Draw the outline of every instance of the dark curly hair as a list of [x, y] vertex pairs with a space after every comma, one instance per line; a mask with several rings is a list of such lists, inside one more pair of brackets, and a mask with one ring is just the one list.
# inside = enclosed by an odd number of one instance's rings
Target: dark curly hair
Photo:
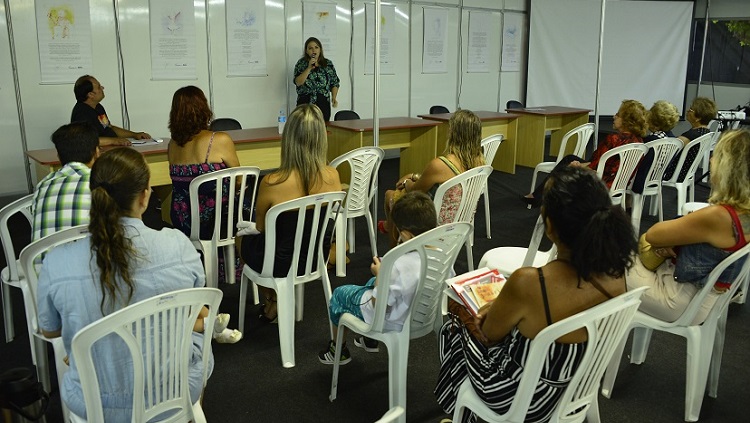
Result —
[[200, 88], [193, 86], [187, 86], [179, 89], [174, 93], [170, 112], [168, 125], [172, 139], [180, 146], [184, 145], [200, 132], [208, 129], [213, 116], [207, 100], [203, 92]]
[[543, 199], [542, 215], [553, 224], [559, 238], [571, 251], [571, 264], [577, 271], [580, 279], [590, 281], [593, 276], [605, 274], [617, 278], [622, 277], [627, 269], [633, 265], [633, 254], [637, 249], [637, 242], [632, 224], [620, 206], [613, 206], [607, 188], [592, 170], [573, 166], [565, 166], [550, 173]]

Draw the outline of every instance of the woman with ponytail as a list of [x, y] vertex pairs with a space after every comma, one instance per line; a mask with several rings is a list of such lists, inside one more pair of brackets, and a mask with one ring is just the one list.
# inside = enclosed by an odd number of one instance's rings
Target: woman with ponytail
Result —
[[[71, 341], [77, 332], [89, 324], [131, 304], [175, 290], [205, 286], [205, 274], [198, 254], [187, 237], [176, 229], [153, 230], [145, 226], [141, 218], [151, 195], [149, 170], [142, 154], [128, 147], [106, 151], [95, 163], [91, 172], [90, 186], [92, 197], [88, 237], [53, 249], [45, 256], [38, 284], [38, 319], [44, 335], [48, 337], [62, 336], [66, 351], [70, 354]], [[133, 373], [130, 353], [119, 342], [106, 338], [98, 343], [94, 361], [101, 375], [99, 379], [106, 422], [131, 422]], [[70, 367], [60, 385], [61, 398], [74, 414], [85, 418], [86, 412], [75, 358], [70, 356]], [[198, 400], [203, 387], [202, 372], [202, 354], [212, 351], [201, 351], [202, 334], [194, 333], [190, 372], [190, 391], [193, 402]], [[203, 332], [203, 319], [199, 319], [193, 330]], [[212, 356], [208, 364], [213, 367]]]
[[[478, 394], [491, 409], [500, 414], [507, 412], [520, 382], [530, 342], [547, 326], [595, 306], [626, 291], [625, 275], [637, 246], [632, 225], [622, 209], [612, 204], [606, 187], [593, 171], [582, 167], [564, 166], [552, 172], [545, 186], [541, 211], [546, 227], [546, 234], [557, 247], [557, 259], [540, 268], [527, 267], [516, 270], [509, 278], [495, 301], [480, 309], [477, 318], [471, 317], [463, 306], [454, 302], [449, 307], [452, 318], [442, 327], [440, 339], [441, 370], [435, 393], [438, 401], [447, 414], [453, 412], [459, 387], [467, 377]], [[583, 354], [586, 340], [585, 331], [576, 331], [559, 338], [550, 351], [548, 361], [536, 390], [526, 417], [527, 422], [547, 422]], [[475, 421], [476, 417], [469, 412], [467, 420]]]

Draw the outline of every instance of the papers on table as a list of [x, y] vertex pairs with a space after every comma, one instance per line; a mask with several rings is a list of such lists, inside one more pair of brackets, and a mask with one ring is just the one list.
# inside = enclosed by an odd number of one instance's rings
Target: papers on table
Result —
[[144, 139], [126, 138], [132, 143], [130, 144], [134, 145], [155, 144], [162, 143], [164, 139]]

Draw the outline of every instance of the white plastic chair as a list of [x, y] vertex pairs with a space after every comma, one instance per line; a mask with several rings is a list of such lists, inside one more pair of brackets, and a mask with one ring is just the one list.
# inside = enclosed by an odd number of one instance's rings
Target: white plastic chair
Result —
[[502, 415], [496, 414], [479, 398], [468, 378], [461, 384], [453, 417], [453, 422], [461, 422], [465, 410], [469, 409], [485, 421], [493, 423], [507, 422], [520, 423], [524, 422], [543, 368], [546, 364], [550, 345], [562, 336], [583, 327], [587, 331], [588, 339], [583, 358], [566, 388], [552, 414], [550, 422], [582, 422], [587, 419], [591, 422], [599, 422], [598, 399], [598, 390], [602, 374], [624, 335], [640, 303], [640, 296], [646, 288], [641, 288], [625, 293], [589, 309], [555, 323], [542, 330], [532, 341], [518, 388], [508, 412]]
[[[673, 322], [666, 322], [639, 311], [636, 315], [631, 325], [634, 330], [630, 363], [635, 364], [642, 364], [645, 360], [653, 330], [663, 331], [686, 338], [687, 345], [685, 407], [684, 419], [690, 423], [698, 420], [706, 386], [708, 381], [708, 395], [714, 398], [717, 396], [719, 371], [722, 356], [728, 304], [739, 288], [742, 280], [750, 275], [750, 262], [747, 258], [750, 248], [748, 244], [725, 259], [716, 266], [705, 279], [706, 285], [697, 292], [682, 315]], [[720, 295], [703, 323], [694, 321], [704, 300], [711, 291], [722, 272], [734, 262], [743, 267], [738, 276], [724, 294]], [[602, 383], [602, 394], [610, 399], [627, 337], [623, 338], [617, 353], [613, 357], [608, 367]]]
[[610, 196], [614, 205], [621, 205], [625, 210], [625, 196], [631, 192], [630, 187], [631, 181], [639, 164], [647, 152], [648, 148], [643, 143], [631, 143], [608, 150], [601, 157], [597, 169], [597, 175], [601, 178], [603, 174], [607, 161], [612, 159], [614, 156], [618, 156], [619, 166], [611, 185], [609, 189]]
[[[453, 177], [440, 185], [437, 190], [434, 197], [434, 203], [439, 217], [445, 193], [452, 188], [459, 185], [462, 187], [462, 191], [461, 202], [457, 209], [452, 222], [437, 222], [440, 224], [459, 222], [466, 222], [473, 223], [479, 199], [486, 187], [487, 179], [494, 169], [489, 165], [485, 165], [476, 167]], [[469, 270], [474, 270], [473, 250], [473, 226], [472, 231], [466, 242], [466, 249], [468, 266]]]
[[[282, 364], [284, 368], [295, 367], [294, 336], [295, 319], [300, 322], [303, 316], [304, 296], [304, 283], [321, 279], [325, 296], [327, 309], [331, 294], [331, 288], [326, 266], [327, 251], [323, 251], [324, 238], [329, 221], [333, 216], [334, 210], [340, 210], [346, 193], [339, 191], [312, 195], [278, 204], [270, 208], [265, 217], [265, 246], [263, 263], [261, 272], [257, 272], [247, 265], [244, 266], [241, 282], [239, 304], [239, 330], [244, 333], [244, 325], [248, 282], [276, 290], [277, 296], [278, 323]], [[296, 232], [291, 265], [286, 277], [274, 277], [274, 264], [277, 240], [276, 235], [277, 218], [283, 213], [296, 213]], [[307, 252], [305, 263], [299, 263], [300, 253], [304, 248]], [[310, 234], [304, 230], [306, 219], [310, 224]], [[305, 234], [311, 239], [307, 245], [302, 245]], [[255, 302], [258, 303], [258, 295], [255, 295]]]
[[375, 225], [370, 207], [378, 193], [378, 171], [385, 153], [380, 147], [363, 147], [351, 151], [340, 156], [331, 161], [330, 166], [335, 168], [346, 162], [350, 165], [351, 173], [347, 194], [342, 211], [338, 214], [336, 223], [337, 227], [336, 232], [340, 236], [336, 243], [336, 274], [340, 277], [346, 276], [346, 244], [349, 243], [351, 253], [355, 252], [355, 241], [354, 218], [363, 216], [366, 218], [372, 256], [377, 256], [377, 241], [375, 233]]
[[671, 161], [679, 152], [683, 145], [682, 141], [676, 138], [663, 138], [646, 143], [645, 146], [649, 149], [654, 151], [654, 159], [648, 172], [645, 181], [642, 194], [632, 192], [633, 198], [633, 204], [631, 220], [635, 230], [636, 234], [639, 233], [640, 224], [645, 197], [649, 196], [652, 206], [656, 205], [654, 196], [658, 196], [658, 187], [662, 179], [664, 172]]
[[[496, 134], [487, 137], [481, 140], [481, 146], [486, 165], [492, 166], [497, 151], [504, 139], [502, 134]], [[488, 183], [484, 186], [484, 197], [487, 239], [491, 239], [491, 220]]]
[[33, 194], [29, 194], [7, 205], [0, 210], [0, 238], [3, 248], [7, 265], [0, 274], [1, 285], [0, 296], [2, 300], [3, 313], [5, 336], [6, 342], [10, 342], [14, 339], [15, 334], [10, 287], [20, 288], [20, 281], [24, 278], [23, 274], [19, 272], [14, 242], [11, 236], [9, 224], [10, 218], [20, 212], [27, 220], [31, 229], [33, 222], [33, 217], [31, 213]]
[[556, 257], [556, 248], [553, 244], [549, 251], [538, 251], [541, 241], [545, 234], [545, 225], [541, 214], [535, 224], [530, 242], [528, 248], [522, 247], [513, 247], [509, 246], [492, 248], [485, 253], [480, 260], [478, 268], [486, 267], [496, 269], [507, 277], [517, 269], [523, 267], [541, 267]]
[[[455, 261], [461, 246], [467, 239], [472, 230], [471, 223], [459, 222], [439, 226], [391, 249], [383, 258], [378, 277], [378, 298], [383, 299], [388, 297], [391, 282], [390, 278], [395, 261], [405, 254], [415, 251], [419, 254], [421, 263], [419, 283], [401, 331], [389, 331], [384, 329], [387, 301], [376, 300], [372, 324], [368, 324], [352, 315], [345, 312], [340, 318], [335, 353], [331, 386], [330, 401], [335, 401], [337, 394], [339, 366], [345, 326], [356, 332], [384, 343], [389, 354], [389, 407], [400, 406], [406, 408], [406, 386], [408, 357], [410, 340], [421, 337], [431, 332], [441, 317], [438, 306], [443, 294], [444, 282]], [[397, 421], [404, 422], [406, 417], [401, 416]]]
[[702, 172], [706, 175], [702, 180], [704, 182], [708, 182], [708, 178], [709, 164], [710, 157], [720, 136], [720, 131], [721, 121], [713, 119], [709, 122], [707, 126], [710, 132], [715, 132], [716, 134], [709, 147], [706, 151], [702, 158], [702, 162], [700, 167]]
[[[60, 384], [68, 367], [63, 360], [67, 354], [61, 337], [49, 339], [43, 336], [38, 325], [37, 300], [37, 292], [38, 272], [41, 268], [37, 259], [43, 254], [54, 247], [86, 237], [88, 233], [87, 225], [80, 225], [60, 231], [31, 243], [22, 250], [19, 256], [19, 264], [25, 276], [20, 282], [24, 303], [32, 360], [36, 367], [39, 380], [47, 392], [51, 392], [50, 370], [47, 355], [47, 342], [53, 345], [58, 384]], [[64, 417], [69, 414], [66, 406], [63, 401], [62, 406]]]
[[[697, 168], [701, 160], [713, 139], [718, 134], [710, 132], [695, 139], [686, 145], [682, 150], [679, 160], [675, 169], [669, 180], [663, 180], [659, 185], [658, 191], [659, 215], [659, 220], [663, 222], [663, 187], [671, 187], [676, 189], [677, 193], [677, 210], [680, 211], [685, 203], [695, 201], [695, 181]], [[689, 165], [687, 173], [683, 181], [677, 181], [686, 162], [687, 155], [691, 148], [699, 144], [699, 150], [692, 163]]]
[[[134, 383], [132, 387], [124, 386], [115, 379], [108, 380], [108, 389], [124, 391], [133, 389], [132, 422], [146, 422], [165, 412], [174, 412], [163, 422], [182, 422], [191, 421], [197, 423], [206, 421], [199, 401], [192, 403], [189, 388], [189, 367], [192, 355], [192, 335], [193, 327], [203, 306], [208, 306], [209, 314], [205, 321], [205, 328], [212, 328], [223, 294], [220, 290], [213, 288], [191, 288], [167, 293], [132, 304], [84, 327], [73, 338], [71, 345], [71, 354], [78, 371], [85, 403], [87, 420], [71, 413], [74, 421], [105, 422], [101, 394], [94, 358], [98, 354], [106, 354], [107, 349], [96, 345], [98, 341], [106, 337], [110, 344], [116, 336], [131, 353]], [[210, 351], [212, 330], [206, 330], [203, 335], [202, 352]], [[203, 384], [205, 387], [210, 353], [203, 353]], [[124, 373], [130, 369], [121, 369]]]
[[[206, 275], [206, 286], [214, 288], [218, 287], [218, 260], [219, 248], [223, 248], [224, 255], [225, 277], [226, 282], [231, 284], [235, 283], [235, 252], [234, 241], [237, 221], [244, 221], [242, 213], [248, 186], [248, 178], [253, 178], [252, 185], [252, 190], [249, 194], [250, 210], [253, 210], [255, 196], [260, 175], [259, 167], [241, 166], [221, 170], [201, 175], [191, 181], [189, 188], [191, 215], [191, 222], [190, 239], [196, 248], [203, 252]], [[215, 213], [213, 233], [211, 239], [204, 240], [200, 239], [199, 191], [202, 184], [215, 184]], [[223, 190], [223, 185], [225, 180], [229, 181], [227, 206], [223, 204], [222, 197], [227, 195]]]
[[586, 149], [590, 139], [595, 129], [595, 124], [591, 123], [586, 123], [572, 129], [563, 136], [560, 147], [560, 151], [555, 162], [542, 162], [536, 165], [533, 173], [530, 191], [530, 193], [533, 193], [536, 187], [537, 176], [539, 172], [550, 173], [565, 155], [568, 140], [574, 136], [576, 136], [576, 146], [571, 154], [573, 154], [584, 159], [586, 153]]

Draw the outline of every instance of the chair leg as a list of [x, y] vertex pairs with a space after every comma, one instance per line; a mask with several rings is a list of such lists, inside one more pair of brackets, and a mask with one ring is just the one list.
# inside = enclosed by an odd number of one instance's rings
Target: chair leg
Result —
[[749, 292], [748, 291], [750, 288], [750, 274], [744, 276], [741, 286], [738, 291], [739, 296], [733, 301], [734, 303], [743, 304], [745, 303]]
[[646, 357], [650, 342], [653, 329], [641, 327], [636, 327], [633, 331], [633, 336], [631, 358], [631, 364], [642, 364]]
[[340, 368], [340, 358], [343, 344], [344, 326], [341, 326], [336, 339], [336, 347], [334, 355], [334, 360], [332, 376], [331, 385], [331, 390], [329, 396], [329, 401], [332, 402], [336, 399], [337, 395], [338, 376]]
[[225, 276], [225, 282], [228, 284], [236, 284], [236, 274], [235, 251], [235, 245], [228, 245], [223, 247]]
[[49, 363], [47, 353], [47, 348], [48, 342], [39, 338], [40, 335], [35, 335], [31, 334], [30, 339], [31, 346], [34, 353], [32, 358], [36, 367], [38, 379], [41, 382], [44, 389], [48, 393], [52, 391]]
[[713, 349], [711, 356], [708, 378], [708, 385], [709, 397], [716, 398], [718, 394], [718, 387], [720, 370], [723, 353], [723, 347], [725, 336], [727, 315], [728, 309], [725, 309], [717, 322], [716, 334], [715, 335]]
[[656, 216], [658, 211], [658, 205], [659, 197], [656, 195], [651, 195], [647, 198], [649, 198], [649, 215], [652, 216]]
[[484, 199], [483, 197], [485, 208], [486, 230], [487, 239], [491, 239], [491, 221], [490, 208], [489, 195], [488, 186], [486, 183], [484, 190]]
[[400, 406], [406, 408], [407, 371], [408, 365], [409, 339], [405, 339], [405, 343], [395, 339], [390, 345], [387, 345], [389, 357], [389, 408]]
[[336, 275], [339, 277], [346, 277], [346, 232], [348, 221], [341, 211], [336, 217]]
[[349, 244], [350, 250], [349, 250], [352, 254], [356, 253], [355, 247], [356, 243], [355, 234], [354, 219], [353, 218], [349, 219], [348, 218], [347, 227], [347, 241]]
[[635, 194], [634, 192], [633, 197], [633, 202], [632, 200], [633, 205], [631, 217], [631, 222], [637, 235], [639, 233], [640, 223], [642, 212], [644, 200], [644, 196], [640, 194]]
[[592, 401], [586, 414], [586, 423], [601, 423], [600, 415], [599, 412], [598, 395], [594, 395]]
[[686, 382], [685, 405], [685, 411], [684, 420], [688, 422], [694, 422], [698, 420], [707, 382], [708, 375], [711, 358], [711, 352], [714, 346], [715, 327], [709, 328], [705, 326], [689, 328], [686, 335], [687, 344]]
[[6, 343], [12, 342], [15, 336], [14, 327], [12, 303], [11, 294], [9, 285], [1, 281], [2, 288], [0, 291], [0, 296], [2, 299], [3, 314], [5, 335]]
[[[62, 338], [55, 338], [52, 342], [55, 360], [56, 371], [58, 382], [58, 386], [62, 385], [63, 378], [68, 369], [68, 365], [64, 363], [64, 358], [67, 356]], [[64, 401], [61, 401], [62, 413], [64, 419], [70, 415], [70, 411]]]
[[304, 294], [305, 284], [299, 284], [294, 287], [295, 303], [295, 321], [302, 321], [303, 317], [304, 307]]
[[686, 184], [682, 183], [676, 184], [677, 192], [677, 210], [676, 214], [681, 215], [684, 206], [687, 200], [687, 188]]
[[609, 362], [605, 371], [601, 385], [601, 392], [604, 397], [611, 398], [614, 383], [616, 379], [627, 339], [627, 333], [617, 347]]
[[204, 249], [204, 265], [206, 273], [206, 287], [213, 288], [218, 288], [218, 251], [209, 251], [206, 249]]
[[[238, 323], [238, 330], [244, 334], [245, 333], [244, 329], [245, 321], [246, 305], [247, 287], [248, 283], [252, 283], [243, 272], [241, 279], [240, 286], [239, 300]], [[257, 288], [253, 283], [253, 285], [256, 290], [256, 302], [257, 300]]]
[[537, 176], [539, 172], [536, 168], [535, 168], [533, 172], [530, 190], [529, 193], [533, 193], [536, 187]]
[[663, 192], [661, 184], [658, 189], [658, 197], [659, 216], [659, 220], [660, 222], [664, 220], [663, 213]]
[[290, 368], [295, 366], [294, 336], [294, 328], [295, 298], [294, 288], [288, 287], [289, 283], [287, 281], [283, 281], [276, 286], [278, 306], [277, 311], [278, 325], [282, 364], [286, 368]]
[[467, 258], [468, 270], [471, 271], [475, 270], [474, 262], [473, 257], [473, 252], [472, 243], [473, 235], [470, 235], [465, 244], [466, 248]]
[[367, 223], [367, 227], [370, 241], [372, 256], [378, 256], [377, 249], [377, 242], [372, 214], [368, 211], [365, 215]]

